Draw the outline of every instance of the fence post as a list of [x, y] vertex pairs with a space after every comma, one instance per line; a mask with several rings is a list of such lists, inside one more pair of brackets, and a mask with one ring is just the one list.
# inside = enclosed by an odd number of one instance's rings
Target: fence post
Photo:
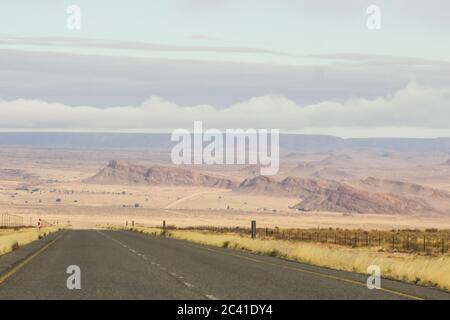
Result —
[[132, 220], [132, 227], [134, 227], [134, 220]]
[[442, 247], [442, 253], [444, 256], [445, 252], [445, 245], [444, 238], [441, 239]]
[[256, 238], [256, 221], [252, 220], [254, 221], [251, 221], [251, 238], [254, 239]]
[[162, 229], [165, 230], [166, 228], [166, 222], [167, 221], [163, 220]]

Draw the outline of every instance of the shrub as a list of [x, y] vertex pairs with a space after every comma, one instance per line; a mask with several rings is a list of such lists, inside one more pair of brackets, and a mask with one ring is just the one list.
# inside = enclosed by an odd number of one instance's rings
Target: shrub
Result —
[[273, 250], [269, 252], [269, 256], [274, 257], [281, 257], [282, 255], [280, 251], [276, 249], [273, 249]]
[[11, 247], [11, 251], [15, 251], [15, 250], [19, 249], [19, 245], [17, 241], [13, 242], [15, 243], [12, 243]]
[[163, 230], [160, 232], [160, 236], [167, 237], [171, 237], [172, 235], [169, 231], [165, 230]]

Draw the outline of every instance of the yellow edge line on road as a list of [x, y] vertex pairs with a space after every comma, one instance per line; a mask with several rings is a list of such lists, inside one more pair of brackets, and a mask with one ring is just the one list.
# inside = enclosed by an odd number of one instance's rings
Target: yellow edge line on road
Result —
[[[269, 262], [256, 259], [237, 254], [230, 253], [221, 251], [203, 246], [188, 244], [191, 246], [207, 250], [214, 252], [236, 257], [237, 257], [258, 263], [274, 266], [305, 273], [310, 274], [321, 277], [326, 278], [337, 280], [353, 284], [366, 287], [367, 285], [366, 283], [337, 276], [330, 275], [323, 273], [307, 270], [300, 268], [292, 267]], [[381, 288], [376, 290], [378, 290], [415, 300], [424, 300], [424, 298], [419, 297], [411, 295], [390, 289]]]
[[63, 232], [53, 240], [47, 244], [18, 264], [11, 269], [9, 271], [2, 275], [0, 275], [0, 284], [2, 283], [17, 272], [34, 258], [43, 252], [59, 239], [61, 238], [64, 233], [65, 232]]

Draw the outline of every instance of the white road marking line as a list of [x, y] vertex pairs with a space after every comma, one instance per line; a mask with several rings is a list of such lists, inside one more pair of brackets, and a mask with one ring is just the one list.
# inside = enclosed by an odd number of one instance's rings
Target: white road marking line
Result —
[[[160, 270], [164, 271], [173, 277], [181, 281], [186, 287], [191, 288], [196, 287], [192, 284], [188, 282], [182, 281], [183, 277], [174, 272], [170, 272], [164, 267], [160, 264], [153, 261], [150, 261], [151, 265], [156, 265]], [[136, 255], [142, 258], [143, 260], [148, 261], [147, 257], [144, 255], [131, 248], [124, 244], [120, 241], [113, 238], [99, 231], [98, 230], [99, 233], [108, 238], [114, 241], [127, 249]], [[218, 298], [212, 295], [206, 294], [204, 294], [205, 297], [211, 300], [219, 300]]]

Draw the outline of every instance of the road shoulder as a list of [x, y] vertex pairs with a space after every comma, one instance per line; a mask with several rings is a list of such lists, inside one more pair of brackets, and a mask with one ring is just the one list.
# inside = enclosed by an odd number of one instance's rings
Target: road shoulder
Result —
[[32, 242], [16, 250], [0, 256], [0, 277], [6, 274], [19, 264], [24, 261], [31, 256], [36, 252], [56, 239], [64, 231], [60, 231], [54, 232], [41, 239]]

